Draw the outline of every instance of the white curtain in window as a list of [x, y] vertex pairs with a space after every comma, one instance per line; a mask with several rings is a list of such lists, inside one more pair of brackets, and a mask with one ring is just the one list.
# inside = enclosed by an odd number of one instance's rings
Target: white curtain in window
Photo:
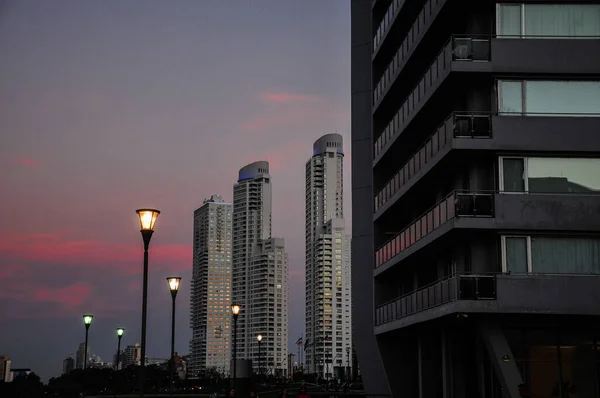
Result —
[[600, 239], [588, 238], [532, 237], [531, 240], [532, 272], [537, 273], [560, 273], [583, 274], [600, 274]]
[[596, 37], [600, 36], [600, 4], [525, 4], [525, 29], [524, 36], [551, 37], [561, 36], [566, 37]]

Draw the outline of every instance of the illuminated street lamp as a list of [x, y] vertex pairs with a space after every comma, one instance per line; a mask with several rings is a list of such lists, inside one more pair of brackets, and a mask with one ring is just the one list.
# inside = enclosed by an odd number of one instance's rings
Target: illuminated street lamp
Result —
[[160, 211], [153, 209], [139, 209], [135, 211], [139, 217], [144, 246], [143, 284], [142, 316], [141, 339], [140, 377], [140, 396], [144, 397], [145, 377], [146, 338], [147, 299], [148, 277], [148, 250], [150, 241], [154, 231], [155, 223]]
[[234, 322], [233, 352], [233, 385], [234, 391], [236, 386], [236, 382], [237, 348], [237, 321], [241, 308], [239, 305], [232, 305], [231, 308], [232, 313]]
[[257, 337], [258, 345], [258, 369], [259, 379], [259, 383], [262, 383], [262, 378], [261, 359], [261, 344], [263, 337], [260, 333]]
[[84, 349], [85, 349], [83, 369], [85, 370], [87, 366], [88, 337], [89, 329], [89, 328], [93, 319], [93, 315], [83, 315], [83, 319], [85, 327], [85, 345]]
[[173, 397], [174, 368], [174, 355], [175, 333], [175, 301], [177, 294], [180, 285], [181, 277], [168, 277], [167, 279], [172, 298], [172, 314], [171, 337], [171, 348], [170, 371], [170, 396]]
[[88, 340], [89, 328], [91, 324], [93, 319], [93, 315], [92, 315], [86, 314], [88, 315], [83, 315], [83, 319], [85, 327], [85, 340], [84, 351], [83, 374], [83, 396], [85, 396], [85, 386], [86, 384], [85, 379], [87, 363], [88, 351]]
[[115, 370], [119, 371], [120, 353], [121, 340], [125, 330], [124, 328], [118, 328], [116, 329], [118, 340], [118, 342], [116, 364]]

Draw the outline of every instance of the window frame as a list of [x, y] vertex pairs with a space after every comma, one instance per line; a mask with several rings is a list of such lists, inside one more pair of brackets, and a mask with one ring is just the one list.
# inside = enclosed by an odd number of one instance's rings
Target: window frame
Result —
[[[498, 160], [499, 164], [499, 192], [503, 194], [529, 194], [528, 173], [528, 157], [524, 156], [499, 156]], [[519, 159], [523, 160], [523, 173], [524, 187], [524, 191], [505, 191], [504, 180], [504, 172], [503, 167], [504, 159]]]
[[[526, 93], [527, 79], [496, 79], [496, 86], [498, 95], [497, 102], [497, 112], [499, 116], [527, 116], [526, 101]], [[520, 83], [521, 101], [521, 112], [517, 112], [513, 113], [501, 111], [503, 104], [503, 87], [498, 83], [505, 82]]]
[[526, 238], [527, 263], [527, 274], [533, 274], [532, 265], [531, 239], [531, 235], [529, 235], [506, 234], [508, 235], [501, 235], [501, 257], [502, 273], [508, 273], [507, 266], [507, 253], [506, 251], [507, 247], [506, 242], [506, 238]]

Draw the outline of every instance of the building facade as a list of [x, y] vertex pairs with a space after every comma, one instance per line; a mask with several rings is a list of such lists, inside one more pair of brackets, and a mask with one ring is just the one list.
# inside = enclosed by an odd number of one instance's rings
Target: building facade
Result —
[[135, 345], [129, 345], [123, 350], [122, 359], [122, 368], [127, 368], [128, 366], [135, 365], [135, 366], [140, 365], [141, 355], [141, 345], [136, 343]]
[[460, 397], [579, 396], [598, 397], [599, 354], [600, 276], [600, 178], [600, 2], [538, 1], [505, 3], [488, 0], [352, 0], [352, 84], [354, 336], [365, 388], [371, 392], [390, 391], [394, 397]]
[[306, 339], [305, 343], [306, 365], [309, 373], [318, 374], [325, 378], [343, 376], [345, 367], [350, 360], [344, 356], [346, 349], [351, 347], [352, 341], [351, 314], [351, 262], [350, 247], [351, 237], [346, 234], [343, 206], [343, 140], [340, 134], [325, 134], [313, 144], [313, 155], [306, 163], [306, 220], [305, 224], [306, 298], [305, 317]]
[[72, 355], [69, 355], [68, 357], [63, 360], [62, 374], [64, 375], [68, 375], [75, 367], [75, 361]]
[[[244, 167], [239, 172], [239, 178], [233, 189], [233, 235], [232, 272], [232, 304], [240, 305], [241, 309], [237, 323], [237, 359], [252, 359], [254, 369], [258, 371], [258, 346], [257, 339], [258, 333], [268, 338], [263, 340], [263, 357], [273, 358], [273, 362], [264, 371], [275, 374], [285, 372], [287, 351], [287, 303], [288, 299], [287, 284], [287, 260], [283, 239], [272, 239], [271, 232], [272, 206], [272, 196], [271, 177], [269, 173], [269, 162], [259, 160]], [[263, 282], [259, 279], [268, 275], [267, 293]]]
[[[289, 299], [288, 280], [288, 260], [283, 238], [270, 238], [256, 244], [251, 257], [248, 278], [249, 294], [248, 299], [249, 303], [247, 312], [248, 316], [248, 335], [252, 337], [248, 342], [250, 347], [246, 358], [252, 360], [254, 371], [259, 371], [284, 378], [287, 374], [288, 334], [288, 303]], [[260, 354], [257, 338], [258, 334], [262, 336]]]
[[[84, 365], [84, 360], [86, 357], [85, 351], [86, 349], [85, 343], [80, 343], [78, 348], [76, 352], [75, 365], [77, 369], [83, 369]], [[88, 363], [91, 356], [91, 349], [89, 344], [88, 343], [87, 350], [87, 359]]]
[[220, 195], [212, 195], [210, 199], [205, 200], [202, 206], [194, 212], [193, 272], [191, 298], [190, 321], [192, 336], [190, 343], [190, 355], [188, 365], [188, 376], [194, 379], [207, 370], [225, 375], [229, 373], [230, 361], [230, 346], [232, 245], [232, 204], [224, 201]]
[[12, 380], [11, 364], [11, 360], [10, 356], [4, 355], [0, 355], [0, 381], [5, 382], [11, 382]]

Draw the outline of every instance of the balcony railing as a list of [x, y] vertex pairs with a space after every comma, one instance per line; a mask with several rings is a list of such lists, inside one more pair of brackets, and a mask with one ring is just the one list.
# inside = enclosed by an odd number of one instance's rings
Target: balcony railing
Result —
[[[391, 27], [396, 16], [399, 11], [404, 0], [392, 0], [392, 1], [379, 25], [377, 30], [373, 39], [373, 53], [376, 53], [383, 40], [389, 29]], [[374, 0], [372, 4], [376, 3]]]
[[491, 113], [479, 113], [455, 112], [448, 117], [426, 141], [424, 145], [416, 152], [384, 186], [375, 197], [375, 211], [377, 211], [386, 203], [427, 164], [443, 149], [449, 145], [452, 138], [492, 138], [491, 123]]
[[454, 274], [391, 301], [376, 308], [376, 313], [375, 322], [377, 326], [410, 316], [415, 314], [441, 305], [460, 300], [495, 300], [497, 292], [496, 278], [496, 274]]
[[[445, 45], [444, 48], [450, 43], [452, 44], [452, 61], [490, 61], [491, 55], [490, 51], [491, 45], [491, 37], [480, 37], [452, 36]], [[402, 45], [395, 55], [375, 87], [373, 94], [373, 101], [374, 107], [377, 107], [380, 101], [382, 100], [389, 88], [394, 82], [409, 56], [408, 52], [403, 50]]]
[[379, 267], [392, 259], [435, 230], [439, 228], [447, 222], [456, 217], [494, 217], [494, 197], [493, 193], [469, 193], [453, 191], [432, 208], [387, 242], [375, 252], [375, 268]]

